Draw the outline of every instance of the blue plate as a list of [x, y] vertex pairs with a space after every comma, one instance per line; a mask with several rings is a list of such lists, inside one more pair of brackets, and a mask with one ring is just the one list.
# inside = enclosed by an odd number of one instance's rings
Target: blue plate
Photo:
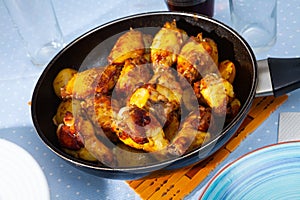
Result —
[[215, 175], [203, 192], [200, 198], [202, 200], [214, 200], [218, 199], [227, 200], [245, 200], [268, 199], [272, 200], [283, 199], [300, 199], [300, 142], [290, 142], [286, 143], [281, 143], [265, 147], [249, 153], [226, 166]]

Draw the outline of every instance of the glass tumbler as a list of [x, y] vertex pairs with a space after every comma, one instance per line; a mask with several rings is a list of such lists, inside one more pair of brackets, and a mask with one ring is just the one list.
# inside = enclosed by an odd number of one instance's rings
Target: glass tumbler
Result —
[[43, 65], [47, 63], [52, 57], [56, 53], [62, 48], [63, 44], [63, 38], [62, 34], [55, 12], [53, 5], [51, 0], [4, 0], [5, 5], [20, 36], [24, 42], [25, 48], [33, 64], [38, 65]]
[[243, 38], [250, 44], [255, 53], [258, 53], [269, 50], [276, 42], [277, 26], [277, 0], [229, 0], [231, 17], [233, 28], [240, 33]]

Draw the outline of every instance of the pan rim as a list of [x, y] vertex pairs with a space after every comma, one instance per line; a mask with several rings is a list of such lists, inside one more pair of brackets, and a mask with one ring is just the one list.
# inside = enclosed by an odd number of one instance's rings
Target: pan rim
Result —
[[[131, 173], [132, 174], [138, 173], [152, 172], [159, 168], [160, 169], [185, 159], [191, 156], [195, 155], [212, 143], [216, 142], [224, 136], [235, 124], [235, 122], [242, 120], [247, 113], [255, 96], [258, 79], [257, 76], [257, 65], [256, 61], [255, 56], [250, 46], [237, 32], [227, 25], [215, 19], [205, 16], [197, 14], [181, 12], [165, 11], [153, 11], [155, 12], [140, 13], [127, 16], [117, 19], [111, 21], [87, 31], [72, 41], [67, 45], [51, 60], [42, 73], [37, 82], [33, 92], [32, 99], [31, 114], [34, 126], [39, 136], [46, 146], [53, 152], [60, 157], [78, 166], [79, 166], [96, 170]], [[52, 65], [60, 56], [62, 54], [75, 44], [76, 42], [89, 35], [106, 27], [113, 25], [117, 23], [135, 18], [151, 16], [155, 15], [170, 15], [195, 18], [196, 19], [204, 20], [219, 26], [223, 29], [231, 33], [235, 37], [242, 42], [243, 45], [246, 49], [251, 58], [251, 61], [253, 65], [253, 76], [251, 85], [251, 90], [244, 104], [238, 114], [222, 131], [218, 136], [211, 141], [207, 143], [203, 146], [196, 149], [188, 153], [181, 156], [168, 161], [158, 163], [145, 166], [141, 166], [124, 168], [112, 168], [105, 166], [94, 165], [91, 163], [86, 164], [86, 163], [79, 159], [75, 159], [71, 156], [67, 154], [53, 145], [43, 134], [38, 121], [36, 113], [36, 108], [37, 94], [40, 87], [43, 79], [47, 73], [50, 69]]]

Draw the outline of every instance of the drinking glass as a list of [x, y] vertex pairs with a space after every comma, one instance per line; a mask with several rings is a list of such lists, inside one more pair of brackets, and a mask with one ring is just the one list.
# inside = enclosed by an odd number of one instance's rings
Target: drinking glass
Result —
[[258, 53], [269, 50], [276, 42], [277, 26], [277, 0], [229, 0], [230, 9], [232, 24], [234, 29], [238, 31], [241, 35], [250, 45], [253, 48], [254, 52]]
[[55, 12], [53, 5], [51, 0], [4, 0], [5, 5], [20, 36], [24, 42], [25, 47], [27, 54], [30, 58], [33, 64], [38, 65], [44, 65], [51, 59], [53, 55], [61, 49], [63, 45], [63, 37]]

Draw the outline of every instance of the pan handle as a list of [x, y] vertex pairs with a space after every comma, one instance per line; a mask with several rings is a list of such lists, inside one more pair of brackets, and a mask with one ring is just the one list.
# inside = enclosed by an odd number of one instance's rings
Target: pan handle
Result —
[[292, 91], [300, 87], [300, 58], [267, 58], [269, 59], [259, 61], [257, 62], [258, 66], [258, 84], [256, 92], [256, 96], [264, 96], [269, 95], [280, 96], [287, 93]]

